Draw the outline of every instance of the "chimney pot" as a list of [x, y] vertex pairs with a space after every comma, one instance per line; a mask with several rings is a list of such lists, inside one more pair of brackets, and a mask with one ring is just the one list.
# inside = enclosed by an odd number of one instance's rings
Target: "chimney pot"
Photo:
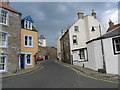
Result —
[[95, 20], [96, 18], [96, 14], [94, 10], [93, 9], [91, 15], [94, 16]]
[[79, 9], [78, 14], [78, 19], [83, 19], [84, 18], [84, 14], [81, 9], [80, 11]]
[[114, 24], [109, 18], [109, 28], [111, 28], [115, 25]]

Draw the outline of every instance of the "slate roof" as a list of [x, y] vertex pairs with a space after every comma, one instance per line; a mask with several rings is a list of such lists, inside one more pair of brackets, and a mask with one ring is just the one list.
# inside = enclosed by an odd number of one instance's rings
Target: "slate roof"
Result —
[[46, 38], [42, 35], [38, 38], [40, 39], [44, 39]]

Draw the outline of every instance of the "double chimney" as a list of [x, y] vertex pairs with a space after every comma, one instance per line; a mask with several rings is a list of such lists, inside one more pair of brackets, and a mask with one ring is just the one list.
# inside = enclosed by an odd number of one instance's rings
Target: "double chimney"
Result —
[[[78, 14], [78, 19], [84, 19], [84, 14], [82, 10], [78, 11], [77, 16]], [[91, 15], [94, 16], [95, 20], [96, 18], [96, 14], [94, 10], [93, 9]]]

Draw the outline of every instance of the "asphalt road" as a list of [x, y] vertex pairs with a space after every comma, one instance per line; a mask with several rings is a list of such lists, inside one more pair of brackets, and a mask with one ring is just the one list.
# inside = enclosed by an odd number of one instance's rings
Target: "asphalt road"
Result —
[[2, 84], [3, 88], [117, 88], [118, 86], [119, 85], [108, 82], [101, 81], [89, 78], [90, 77], [86, 77], [78, 74], [76, 72], [69, 68], [57, 63], [53, 60], [47, 60], [49, 61], [44, 61], [40, 63], [42, 64], [44, 68], [33, 73], [29, 73], [24, 75], [19, 76], [15, 76], [11, 78], [3, 79]]

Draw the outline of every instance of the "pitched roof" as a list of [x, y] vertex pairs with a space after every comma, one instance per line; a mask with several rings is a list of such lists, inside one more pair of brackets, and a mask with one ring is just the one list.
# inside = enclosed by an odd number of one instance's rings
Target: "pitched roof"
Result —
[[46, 38], [42, 35], [38, 38], [40, 39], [44, 39]]
[[115, 25], [110, 28], [108, 28], [107, 32], [108, 32], [115, 29], [116, 28], [120, 26], [120, 24], [117, 24]]
[[8, 10], [21, 15], [21, 13], [17, 11], [12, 8], [1, 3], [0, 2], [0, 7], [1, 7]]
[[21, 20], [27, 20], [32, 22], [33, 24], [34, 21], [30, 15], [27, 16]]

